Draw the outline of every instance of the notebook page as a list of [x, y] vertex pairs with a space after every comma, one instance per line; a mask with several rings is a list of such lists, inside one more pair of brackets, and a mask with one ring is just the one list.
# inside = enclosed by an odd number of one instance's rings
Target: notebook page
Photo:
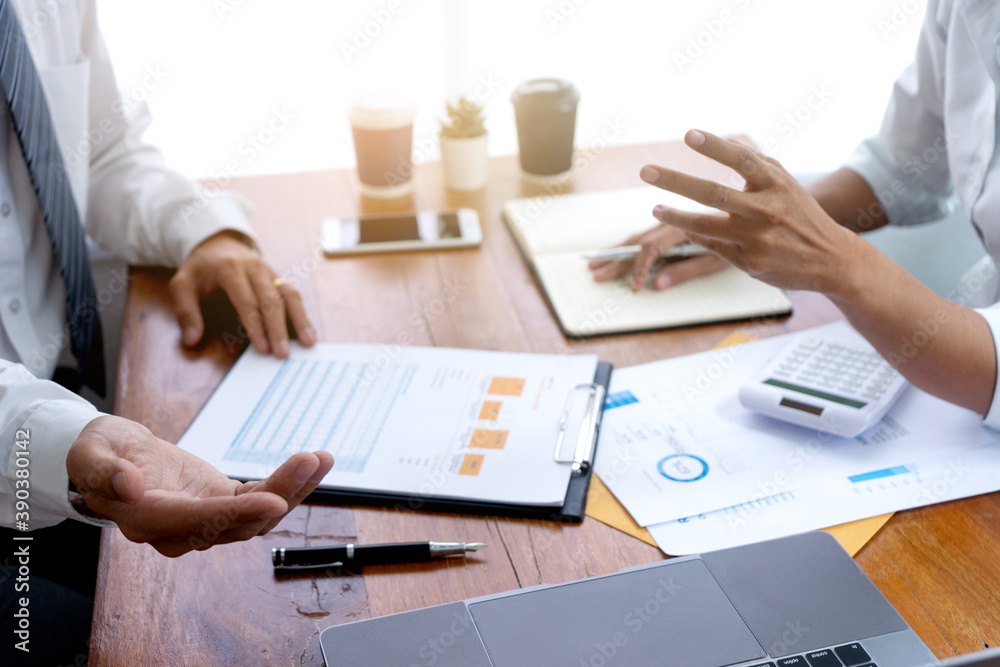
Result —
[[787, 313], [792, 305], [783, 291], [750, 277], [735, 267], [729, 266], [720, 271], [688, 281], [664, 291], [646, 289], [634, 294], [624, 282], [602, 283], [595, 282], [585, 260], [574, 252], [536, 258], [536, 271], [545, 288], [553, 308], [565, 331], [571, 335], [588, 335], [641, 330]]
[[709, 212], [713, 210], [678, 195], [647, 186], [639, 188], [591, 193], [585, 193], [511, 200], [504, 207], [505, 217], [526, 246], [526, 253], [535, 257], [562, 252], [580, 253], [620, 245], [630, 236], [659, 224], [652, 214], [652, 210], [658, 203], [682, 210]]

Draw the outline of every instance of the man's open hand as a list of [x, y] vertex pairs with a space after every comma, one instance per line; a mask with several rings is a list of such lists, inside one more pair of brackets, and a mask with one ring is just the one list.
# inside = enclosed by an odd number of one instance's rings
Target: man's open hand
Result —
[[70, 480], [76, 485], [90, 509], [117, 524], [127, 538], [136, 542], [148, 542], [161, 553], [171, 557], [219, 544], [248, 539], [266, 533], [311, 492], [332, 468], [333, 458], [329, 452], [295, 454], [265, 480], [245, 483], [230, 479], [200, 458], [154, 436], [139, 424], [117, 417], [103, 416], [89, 423], [69, 450], [67, 465]]

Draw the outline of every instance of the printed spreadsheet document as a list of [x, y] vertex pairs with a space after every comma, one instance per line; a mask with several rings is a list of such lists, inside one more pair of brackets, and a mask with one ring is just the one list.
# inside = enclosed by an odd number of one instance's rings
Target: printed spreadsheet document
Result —
[[[434, 348], [322, 343], [308, 349], [295, 345], [288, 360], [257, 354], [252, 348], [243, 354], [177, 444], [235, 478], [263, 479], [297, 451], [329, 450], [335, 457], [335, 466], [320, 486], [361, 491], [374, 491], [426, 497], [556, 506], [564, 501], [572, 467], [553, 458], [566, 401], [576, 386], [593, 382], [598, 360], [594, 355], [544, 355]], [[567, 441], [574, 442], [576, 433], [566, 433]]]

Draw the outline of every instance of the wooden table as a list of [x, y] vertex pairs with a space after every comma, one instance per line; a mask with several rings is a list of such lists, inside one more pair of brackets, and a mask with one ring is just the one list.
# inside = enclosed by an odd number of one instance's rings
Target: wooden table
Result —
[[[556, 583], [662, 559], [660, 551], [589, 518], [580, 525], [491, 517], [421, 513], [389, 509], [311, 505], [298, 507], [268, 536], [168, 560], [149, 547], [128, 542], [117, 530], [104, 530], [90, 658], [92, 665], [227, 664], [322, 665], [317, 634], [327, 626], [542, 583]], [[796, 314], [782, 320], [570, 341], [563, 337], [502, 221], [500, 211], [506, 199], [545, 194], [549, 189], [522, 181], [514, 157], [492, 159], [489, 187], [466, 195], [444, 190], [438, 163], [416, 169], [414, 196], [388, 204], [360, 198], [352, 171], [244, 178], [230, 185], [258, 205], [253, 221], [268, 260], [302, 291], [322, 340], [390, 344], [409, 338], [413, 344], [543, 353], [594, 353], [620, 367], [709, 349], [737, 328], [762, 337], [810, 327], [840, 317], [828, 300], [810, 293], [792, 293]], [[1000, 493], [898, 514], [858, 556], [857, 561], [935, 654], [942, 657], [1000, 645]], [[158, 436], [176, 442], [242, 349], [233, 312], [219, 308], [217, 333], [198, 351], [182, 350], [163, 271], [132, 270], [125, 321], [115, 412], [144, 424]], [[324, 260], [318, 248], [319, 220], [328, 215], [452, 208], [476, 207], [483, 221], [484, 241], [480, 249]], [[463, 565], [444, 562], [372, 568], [363, 575], [274, 577], [269, 560], [270, 547], [341, 541], [387, 542], [430, 538], [486, 542], [491, 546]], [[670, 164], [720, 180], [730, 178], [721, 168], [676, 143], [580, 152], [573, 184], [553, 191], [584, 191], [639, 186], [638, 169], [646, 162]]]

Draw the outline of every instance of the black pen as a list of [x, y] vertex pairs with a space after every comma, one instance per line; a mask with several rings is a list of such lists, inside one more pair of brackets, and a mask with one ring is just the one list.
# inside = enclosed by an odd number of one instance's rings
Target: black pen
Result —
[[484, 543], [442, 542], [416, 542], [367, 545], [349, 544], [325, 547], [296, 547], [272, 549], [272, 562], [276, 571], [292, 571], [338, 567], [346, 565], [367, 565], [420, 562], [448, 556], [463, 555], [470, 551], [477, 551], [488, 546]]

